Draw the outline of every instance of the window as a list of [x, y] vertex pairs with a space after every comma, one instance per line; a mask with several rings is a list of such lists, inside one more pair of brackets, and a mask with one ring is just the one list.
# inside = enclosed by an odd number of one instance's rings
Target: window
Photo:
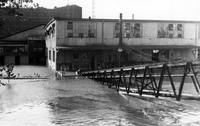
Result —
[[121, 24], [117, 23], [115, 25], [115, 30], [120, 30], [120, 25]]
[[55, 37], [55, 24], [53, 24], [52, 27], [52, 37]]
[[0, 52], [4, 52], [4, 48], [2, 47], [0, 47]]
[[68, 37], [73, 37], [73, 33], [68, 33]]
[[173, 38], [173, 34], [169, 34], [169, 38]]
[[38, 47], [38, 52], [43, 52], [43, 48], [39, 47], [41, 48]]
[[82, 59], [89, 59], [90, 55], [89, 52], [85, 52], [87, 53], [84, 53], [82, 57], [84, 58]]
[[84, 33], [79, 33], [79, 37], [82, 38], [84, 37]]
[[141, 38], [141, 36], [138, 32], [136, 35], [136, 38]]
[[68, 22], [67, 27], [67, 29], [73, 29], [73, 22]]
[[49, 60], [51, 60], [51, 50], [49, 50]]
[[5, 47], [5, 52], [9, 53], [13, 52], [15, 52], [13, 53], [18, 52], [18, 47], [13, 47], [15, 46], [11, 47], [13, 46], [7, 46], [9, 47]]
[[79, 53], [77, 52], [75, 53], [73, 53], [73, 59], [79, 59]]
[[182, 24], [178, 24], [177, 27], [178, 31], [182, 31], [183, 27], [182, 29]]
[[140, 23], [135, 23], [135, 25], [134, 29], [138, 31], [140, 31]]
[[116, 33], [116, 38], [119, 38], [120, 37], [120, 33]]
[[25, 47], [19, 47], [19, 52], [25, 52]]
[[53, 51], [53, 62], [55, 62], [55, 51]]
[[182, 34], [178, 34], [178, 38], [182, 38]]
[[35, 48], [32, 48], [32, 52], [37, 52], [37, 47], [33, 47]]
[[130, 38], [130, 33], [126, 33], [126, 38]]
[[168, 27], [169, 30], [173, 30], [173, 24], [169, 24]]
[[95, 37], [94, 34], [95, 33], [90, 33], [89, 32], [88, 37]]
[[141, 38], [141, 34], [139, 33], [134, 33], [133, 36], [135, 38]]
[[125, 26], [125, 30], [130, 30], [130, 23], [126, 23]]

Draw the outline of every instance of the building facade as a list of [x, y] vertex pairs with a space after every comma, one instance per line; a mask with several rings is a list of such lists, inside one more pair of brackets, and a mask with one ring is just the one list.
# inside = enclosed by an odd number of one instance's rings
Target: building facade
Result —
[[[122, 32], [120, 32], [120, 24], [118, 19], [81, 19], [59, 18], [54, 18], [45, 28], [45, 35], [47, 50], [47, 60], [48, 66], [55, 70], [62, 70], [60, 69], [69, 70], [89, 70], [106, 68], [123, 66], [141, 64], [145, 63], [160, 62], [165, 62], [181, 60], [194, 60], [198, 59], [198, 55], [200, 44], [200, 26], [199, 22], [189, 21], [176, 21], [154, 20], [122, 20]], [[122, 33], [122, 44], [119, 43], [120, 37]], [[122, 50], [119, 48], [122, 47]]]
[[46, 25], [38, 25], [38, 26], [25, 30], [9, 36], [0, 39], [0, 65], [4, 65], [9, 63], [11, 62], [16, 65], [29, 65], [27, 64], [34, 65], [45, 65], [46, 63], [46, 53], [45, 49], [46, 49], [44, 34], [44, 26]]

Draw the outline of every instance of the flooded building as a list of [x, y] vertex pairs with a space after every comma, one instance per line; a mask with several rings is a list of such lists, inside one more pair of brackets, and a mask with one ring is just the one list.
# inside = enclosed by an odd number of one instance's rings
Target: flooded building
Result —
[[35, 27], [25, 30], [9, 36], [0, 39], [0, 65], [4, 65], [12, 62], [13, 64], [18, 65], [25, 65], [29, 64], [34, 65], [45, 65], [46, 63], [46, 53], [45, 49], [46, 49], [45, 43], [44, 32], [44, 26], [46, 25], [42, 24], [44, 25], [39, 25]]
[[60, 69], [69, 70], [88, 70], [106, 68], [123, 66], [157, 62], [164, 62], [180, 60], [194, 60], [199, 58], [198, 51], [200, 44], [200, 26], [199, 22], [191, 21], [179, 21], [157, 20], [123, 20], [121, 24], [118, 19], [82, 19], [60, 18], [55, 18], [49, 22], [45, 29], [45, 35], [47, 50], [47, 60], [48, 66], [55, 70], [62, 70]]

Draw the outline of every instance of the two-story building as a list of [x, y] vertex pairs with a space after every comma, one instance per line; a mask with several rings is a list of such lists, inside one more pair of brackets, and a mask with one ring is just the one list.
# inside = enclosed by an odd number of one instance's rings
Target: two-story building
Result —
[[[194, 60], [198, 58], [198, 49], [200, 46], [200, 26], [199, 22], [191, 21], [179, 21], [157, 20], [122, 20], [122, 32], [120, 32], [120, 26], [119, 19], [77, 19], [59, 18], [55, 18], [49, 22], [45, 28], [45, 36], [48, 55], [48, 59], [47, 60], [48, 66], [55, 70], [65, 69], [66, 70], [87, 70], [103, 68], [114, 67], [139, 64], [146, 63], [159, 62], [163, 62], [177, 60]], [[122, 50], [119, 50], [119, 45], [120, 33], [122, 33]]]

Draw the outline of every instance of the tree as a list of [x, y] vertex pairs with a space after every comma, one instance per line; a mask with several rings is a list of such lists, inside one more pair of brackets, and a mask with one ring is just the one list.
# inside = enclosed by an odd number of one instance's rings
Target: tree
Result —
[[9, 16], [21, 19], [21, 18], [23, 15], [21, 11], [19, 10], [22, 8], [31, 8], [29, 9], [35, 8], [39, 6], [37, 3], [33, 3], [33, 0], [0, 0], [0, 29], [5, 30], [7, 30], [3, 28], [3, 26], [5, 22], [6, 17], [10, 17]]

